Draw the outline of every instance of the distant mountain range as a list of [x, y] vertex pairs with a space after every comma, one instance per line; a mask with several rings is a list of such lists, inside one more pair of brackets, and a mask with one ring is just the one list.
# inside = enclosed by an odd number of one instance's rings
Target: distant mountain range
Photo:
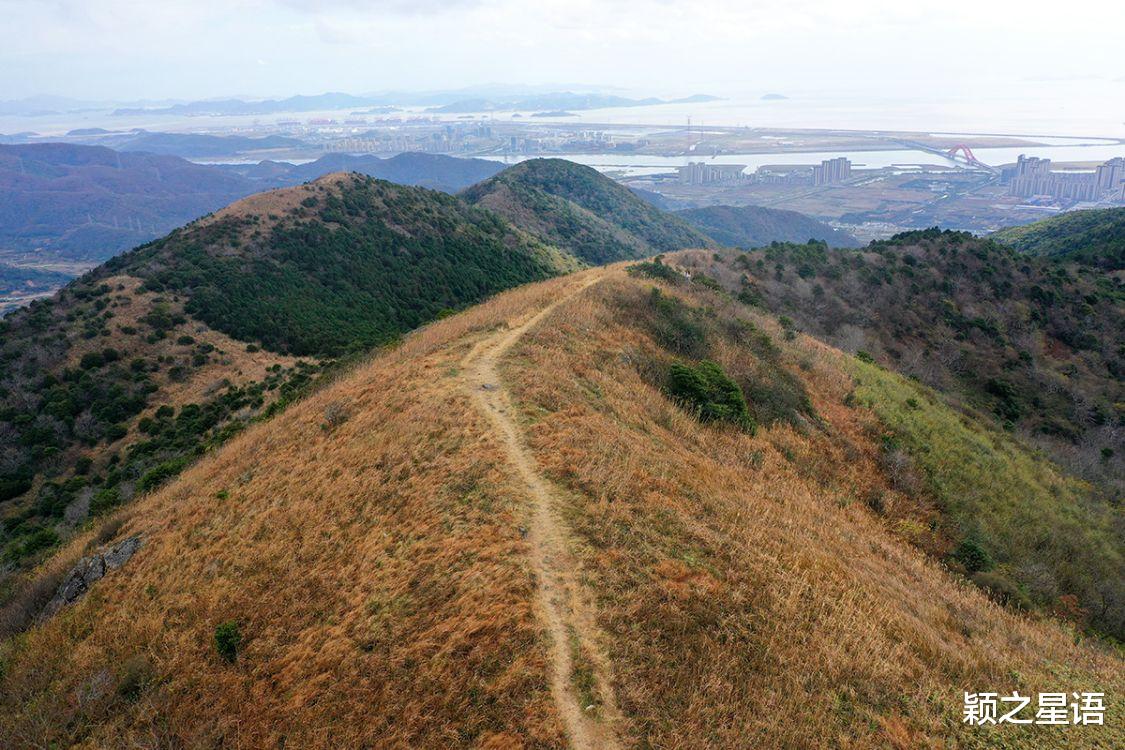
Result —
[[430, 105], [430, 112], [451, 113], [501, 110], [579, 110], [612, 107], [628, 107], [672, 103], [699, 103], [717, 100], [714, 96], [699, 94], [684, 98], [668, 100], [650, 97], [638, 99], [609, 94], [562, 91], [535, 94], [523, 93], [499, 93], [467, 97], [463, 92], [421, 94], [402, 92], [365, 96], [334, 92], [311, 96], [295, 96], [282, 99], [251, 100], [231, 99], [196, 101], [157, 107], [122, 107], [113, 111], [113, 115], [124, 116], [144, 115], [213, 116], [256, 115], [380, 107], [391, 105]]
[[199, 165], [174, 156], [115, 151], [105, 147], [50, 143], [0, 147], [0, 256], [11, 257], [30, 252], [60, 260], [99, 262], [245, 196], [273, 187], [298, 184], [335, 171], [354, 171], [399, 183], [455, 192], [496, 173], [504, 166], [492, 161], [407, 152], [388, 159], [331, 155], [304, 165], [270, 162], [244, 166]]
[[7, 256], [28, 252], [74, 261], [101, 261], [258, 189], [255, 183], [211, 166], [194, 164], [177, 157], [115, 151], [108, 148], [55, 143], [0, 146], [0, 252]]
[[142, 129], [114, 130], [94, 127], [74, 129], [59, 137], [46, 138], [35, 133], [20, 133], [0, 136], [0, 144], [25, 145], [59, 142], [86, 146], [101, 146], [120, 151], [132, 151], [184, 157], [190, 159], [219, 159], [282, 150], [309, 150], [310, 146], [302, 140], [280, 135], [253, 137], [232, 135], [224, 136], [194, 133], [181, 133], [150, 131]]
[[527, 97], [489, 98], [470, 98], [431, 108], [426, 111], [437, 113], [449, 113], [482, 112], [500, 110], [553, 110], [557, 111], [584, 110], [617, 107], [633, 107], [680, 103], [700, 103], [718, 100], [719, 97], [699, 94], [679, 99], [667, 100], [656, 98], [633, 99], [614, 95], [596, 94], [583, 94], [567, 92], [558, 92]]
[[283, 112], [304, 112], [374, 106], [391, 103], [377, 97], [365, 97], [336, 92], [310, 96], [299, 95], [281, 99], [269, 99], [257, 101], [248, 101], [240, 99], [230, 99], [198, 101], [156, 108], [130, 107], [115, 109], [112, 114], [120, 116], [141, 115], [174, 115], [189, 116], [212, 115], [262, 115]]
[[332, 172], [351, 171], [405, 185], [419, 186], [450, 193], [454, 193], [500, 172], [505, 166], [500, 162], [483, 159], [454, 157], [417, 152], [407, 152], [388, 158], [365, 155], [330, 154], [308, 163], [295, 165], [285, 162], [265, 161], [252, 165], [230, 164], [217, 166], [222, 169], [254, 180], [265, 185], [278, 187], [302, 183]]

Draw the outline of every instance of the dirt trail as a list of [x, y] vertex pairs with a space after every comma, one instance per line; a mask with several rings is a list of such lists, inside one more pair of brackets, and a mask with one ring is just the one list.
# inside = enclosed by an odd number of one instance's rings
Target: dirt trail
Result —
[[498, 371], [499, 360], [523, 335], [550, 314], [556, 307], [605, 277], [607, 271], [592, 271], [577, 286], [516, 326], [498, 331], [477, 344], [462, 362], [464, 383], [478, 408], [489, 418], [502, 440], [508, 459], [525, 484], [532, 504], [527, 538], [531, 548], [531, 562], [537, 582], [536, 603], [538, 614], [551, 635], [551, 691], [573, 748], [577, 750], [612, 750], [621, 746], [618, 737], [621, 718], [613, 694], [610, 664], [599, 644], [598, 632], [593, 609], [576, 578], [577, 565], [568, 551], [566, 523], [557, 516], [554, 497], [557, 491], [540, 473], [514, 419], [515, 411]]

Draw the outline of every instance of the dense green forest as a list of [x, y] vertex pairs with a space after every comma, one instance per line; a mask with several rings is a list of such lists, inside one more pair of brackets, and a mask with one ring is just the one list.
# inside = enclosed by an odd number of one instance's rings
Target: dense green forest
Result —
[[1005, 229], [992, 235], [993, 239], [1028, 254], [1058, 256], [1112, 270], [1125, 269], [1125, 208], [1115, 208], [1069, 212], [1040, 222]]
[[825, 242], [834, 247], [856, 247], [860, 244], [851, 235], [795, 211], [755, 206], [731, 206], [719, 205], [677, 211], [676, 215], [725, 246], [747, 249], [762, 246], [774, 241], [791, 242], [805, 242], [811, 239]]
[[144, 278], [148, 289], [186, 294], [187, 312], [237, 339], [256, 342], [275, 351], [300, 355], [332, 356], [384, 343], [444, 313], [470, 305], [498, 291], [530, 281], [544, 279], [574, 266], [563, 255], [513, 228], [494, 214], [467, 206], [456, 198], [429, 190], [400, 186], [353, 174], [337, 183], [319, 182], [302, 189], [309, 193], [302, 203], [267, 229], [261, 215], [228, 216], [194, 226], [106, 263], [107, 272], [126, 272]]
[[691, 247], [711, 247], [715, 242], [679, 218], [658, 209], [595, 169], [560, 159], [533, 159], [521, 163], [465, 191], [461, 196], [471, 203], [491, 209], [587, 262], [600, 263], [643, 257], [666, 251]]

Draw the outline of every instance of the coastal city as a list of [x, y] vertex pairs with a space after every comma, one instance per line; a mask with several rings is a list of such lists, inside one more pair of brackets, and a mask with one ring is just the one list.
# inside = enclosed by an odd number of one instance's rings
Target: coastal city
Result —
[[[867, 241], [930, 225], [983, 233], [1077, 209], [1125, 205], [1125, 139], [782, 128], [701, 124], [688, 113], [681, 123], [659, 123], [660, 111], [705, 112], [716, 98], [698, 95], [677, 106], [631, 102], [624, 106], [597, 110], [469, 111], [478, 101], [427, 107], [406, 105], [255, 115], [211, 108], [156, 110], [118, 108], [82, 116], [97, 126], [61, 129], [73, 116], [24, 118], [27, 130], [0, 137], [0, 142], [29, 143], [45, 140], [148, 150], [242, 171], [274, 162], [304, 164], [326, 156], [386, 158], [401, 153], [425, 153], [494, 160], [509, 164], [536, 157], [561, 157], [591, 166], [631, 187], [661, 195], [669, 207], [686, 208], [718, 204], [761, 206], [799, 211]], [[573, 93], [537, 98], [539, 103], [574, 103]], [[765, 105], [785, 104], [782, 94], [765, 94]]]

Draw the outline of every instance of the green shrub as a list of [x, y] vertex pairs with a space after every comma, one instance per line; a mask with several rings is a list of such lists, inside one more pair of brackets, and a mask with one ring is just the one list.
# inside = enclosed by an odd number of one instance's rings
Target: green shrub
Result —
[[180, 457], [159, 464], [145, 472], [137, 483], [138, 492], [147, 492], [154, 489], [181, 472], [189, 462], [189, 457]]
[[696, 359], [706, 356], [709, 350], [708, 331], [704, 315], [699, 311], [687, 305], [677, 298], [663, 294], [658, 288], [653, 287], [649, 296], [650, 327], [652, 334], [658, 343], [666, 349], [676, 354]]
[[695, 365], [676, 362], [670, 366], [668, 391], [672, 398], [685, 407], [694, 410], [701, 422], [727, 422], [752, 431], [755, 425], [749, 413], [744, 395], [740, 387], [713, 361], [705, 361]]
[[627, 267], [627, 272], [634, 276], [644, 277], [661, 280], [674, 285], [683, 279], [682, 275], [672, 268], [662, 263], [659, 258], [655, 260], [637, 263]]
[[991, 556], [975, 537], [966, 537], [953, 552], [953, 557], [959, 562], [971, 573], [990, 570], [994, 564]]
[[239, 623], [233, 619], [217, 626], [214, 633], [214, 643], [216, 651], [220, 657], [229, 663], [235, 662], [242, 640]]
[[120, 504], [121, 498], [119, 490], [115, 487], [109, 487], [99, 491], [91, 498], [90, 507], [90, 515], [97, 515], [106, 511]]

